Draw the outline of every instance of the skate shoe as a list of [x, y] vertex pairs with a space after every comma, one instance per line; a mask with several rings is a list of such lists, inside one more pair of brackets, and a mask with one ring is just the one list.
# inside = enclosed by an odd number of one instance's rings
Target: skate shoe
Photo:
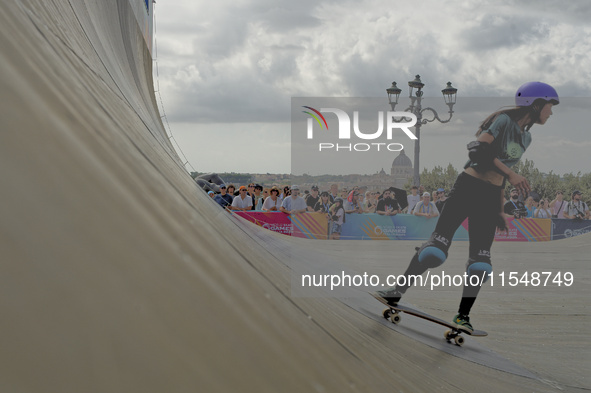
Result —
[[458, 314], [454, 317], [453, 321], [456, 325], [458, 330], [462, 330], [467, 332], [471, 334], [472, 333], [474, 332], [474, 329], [470, 322], [469, 316], [467, 315]]
[[401, 298], [402, 294], [395, 289], [397, 288], [388, 288], [388, 289], [377, 291], [374, 293], [374, 297], [378, 298], [383, 299], [383, 302], [391, 307], [396, 307]]

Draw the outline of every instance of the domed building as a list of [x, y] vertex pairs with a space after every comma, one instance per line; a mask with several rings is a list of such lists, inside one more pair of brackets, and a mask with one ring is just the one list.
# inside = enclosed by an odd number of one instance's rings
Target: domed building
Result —
[[408, 180], [413, 178], [413, 165], [411, 159], [405, 154], [404, 150], [401, 150], [398, 156], [393, 160], [392, 167], [390, 172], [391, 178], [396, 188], [404, 188], [404, 186], [408, 181]]
[[371, 175], [356, 175], [354, 178], [350, 176], [343, 182], [338, 185], [340, 189], [344, 188], [353, 189], [351, 187], [363, 185], [367, 187], [371, 191], [379, 191], [381, 192], [387, 188], [392, 187], [403, 189], [407, 183], [413, 179], [413, 165], [411, 160], [405, 153], [403, 149], [394, 159], [389, 173], [383, 168]]

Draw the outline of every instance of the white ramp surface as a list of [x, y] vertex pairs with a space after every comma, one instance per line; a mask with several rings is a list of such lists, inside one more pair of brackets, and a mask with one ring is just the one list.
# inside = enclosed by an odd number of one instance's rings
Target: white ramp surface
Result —
[[[474, 321], [491, 335], [479, 343], [532, 374], [518, 375], [463, 359], [395, 331], [334, 298], [292, 297], [290, 265], [299, 260], [310, 263], [321, 256], [335, 256], [350, 269], [398, 273], [405, 267], [414, 243], [380, 242], [361, 254], [368, 243], [307, 241], [280, 236], [232, 219], [196, 187], [167, 139], [153, 95], [151, 56], [128, 0], [10, 0], [0, 6], [0, 286], [0, 392], [412, 392], [589, 391], [589, 236], [548, 244], [495, 245], [495, 268], [535, 268], [573, 271], [576, 285], [569, 289], [486, 288], [474, 309]], [[427, 312], [444, 316], [454, 312], [460, 292], [441, 297], [417, 288], [407, 299]], [[466, 245], [457, 244], [451, 251], [463, 257], [444, 265], [461, 272]]]

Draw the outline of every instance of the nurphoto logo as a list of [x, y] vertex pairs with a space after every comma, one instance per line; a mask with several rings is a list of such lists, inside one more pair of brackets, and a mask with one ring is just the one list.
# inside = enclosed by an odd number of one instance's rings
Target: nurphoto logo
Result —
[[[307, 121], [307, 129], [306, 138], [310, 140], [314, 139], [314, 127], [316, 122], [321, 130], [329, 131], [328, 123], [323, 113], [330, 113], [336, 116], [338, 123], [338, 140], [351, 140], [353, 133], [356, 138], [363, 140], [376, 140], [382, 137], [385, 128], [387, 141], [391, 141], [395, 134], [394, 130], [401, 130], [410, 140], [417, 140], [416, 136], [409, 128], [414, 126], [417, 121], [417, 117], [412, 113], [407, 112], [377, 111], [377, 131], [373, 132], [363, 132], [360, 128], [360, 120], [359, 111], [353, 111], [353, 123], [348, 113], [341, 109], [335, 108], [321, 108], [318, 110], [309, 106], [301, 106], [307, 110], [301, 111], [311, 116]], [[352, 151], [366, 151], [375, 150], [380, 151], [380, 148], [384, 148], [390, 151], [400, 151], [404, 148], [402, 144], [398, 143], [390, 143], [380, 142], [347, 144], [337, 143], [322, 142], [318, 144], [318, 151], [332, 150], [335, 151], [343, 150]]]

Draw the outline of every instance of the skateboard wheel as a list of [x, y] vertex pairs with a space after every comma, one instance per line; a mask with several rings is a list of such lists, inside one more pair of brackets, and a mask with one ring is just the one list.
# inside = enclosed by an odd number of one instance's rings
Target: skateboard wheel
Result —
[[397, 324], [400, 322], [401, 318], [399, 314], [397, 313], [393, 313], [395, 314], [391, 314], [390, 318], [392, 323]]
[[458, 336], [455, 337], [454, 340], [456, 344], [456, 345], [461, 346], [462, 346], [464, 342], [464, 338], [463, 337], [458, 335]]
[[389, 319], [392, 313], [391, 309], [388, 308], [383, 311], [383, 316], [385, 319]]
[[446, 332], [445, 330], [444, 336], [447, 341], [450, 342], [452, 338], [451, 334], [452, 332], [451, 330], [447, 330]]

